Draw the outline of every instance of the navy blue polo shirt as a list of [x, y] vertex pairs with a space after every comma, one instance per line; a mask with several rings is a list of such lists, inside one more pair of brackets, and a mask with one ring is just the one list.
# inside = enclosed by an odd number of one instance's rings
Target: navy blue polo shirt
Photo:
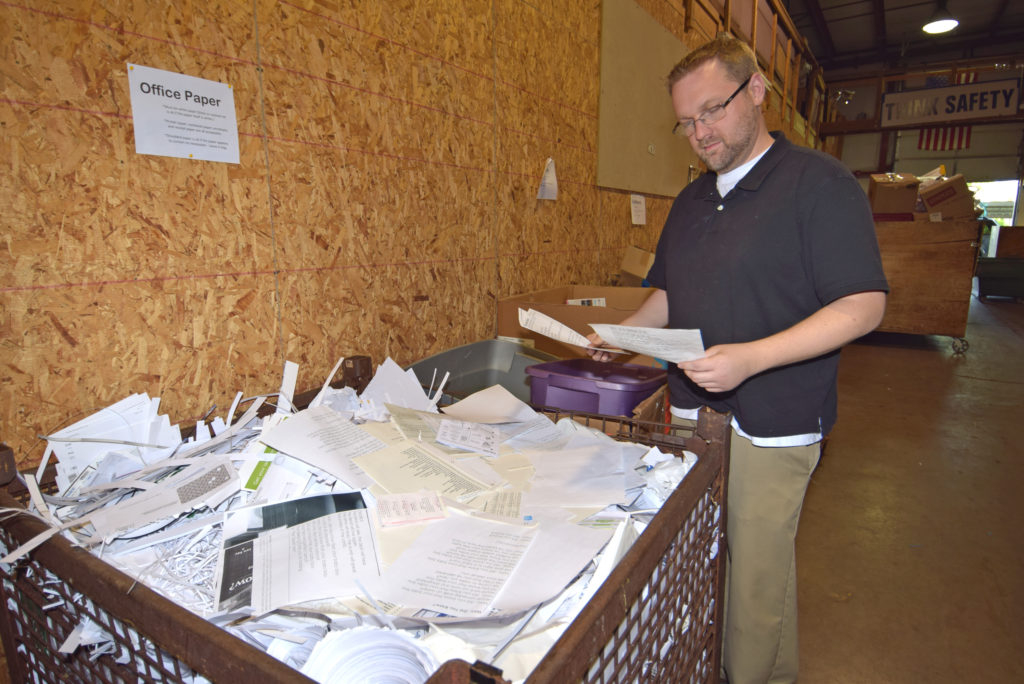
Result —
[[[830, 155], [791, 144], [781, 133], [772, 132], [775, 142], [757, 163], [723, 199], [717, 192], [715, 173], [704, 174], [678, 194], [664, 226], [647, 281], [667, 292], [670, 328], [700, 328], [705, 346], [756, 340], [787, 329], [834, 300], [858, 292], [875, 290], [888, 291], [867, 196], [849, 170]], [[704, 405], [733, 413], [744, 432], [756, 437], [776, 437], [830, 431], [836, 419], [836, 380], [839, 352], [835, 351], [817, 358], [769, 370], [748, 379], [735, 389], [724, 393], [708, 393], [690, 381], [677, 367], [668, 369], [672, 406], [690, 410]]]

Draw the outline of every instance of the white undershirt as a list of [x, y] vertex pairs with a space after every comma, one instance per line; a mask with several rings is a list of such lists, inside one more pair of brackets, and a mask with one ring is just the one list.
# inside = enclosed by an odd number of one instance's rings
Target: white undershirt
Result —
[[[753, 437], [744, 432], [734, 416], [731, 422], [732, 429], [741, 436], [750, 440], [757, 447], [774, 447], [805, 446], [821, 441], [822, 435], [820, 430], [814, 433], [775, 437]], [[718, 175], [716, 183], [719, 195], [724, 198], [765, 154], [771, 146], [749, 161], [734, 169], [723, 174]], [[682, 409], [671, 406], [671, 413], [679, 418], [697, 421], [699, 409]]]
[[724, 198], [764, 155], [770, 148], [771, 148], [771, 144], [768, 148], [749, 161], [734, 169], [723, 174], [718, 174], [716, 183], [719, 195]]

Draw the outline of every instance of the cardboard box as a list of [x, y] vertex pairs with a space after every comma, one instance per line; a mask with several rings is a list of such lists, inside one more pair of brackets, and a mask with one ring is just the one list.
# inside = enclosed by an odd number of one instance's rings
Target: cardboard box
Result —
[[916, 220], [916, 213], [905, 213], [873, 213], [873, 218], [875, 222], [888, 222], [911, 221]]
[[918, 195], [919, 181], [913, 174], [884, 173], [886, 174], [871, 174], [869, 182], [868, 195], [873, 214], [911, 214], [914, 210]]
[[943, 178], [920, 185], [919, 194], [926, 211], [932, 214], [941, 213], [942, 220], [957, 218], [977, 218], [973, 194], [969, 189], [962, 174], [957, 174], [951, 177]]
[[[581, 348], [561, 343], [521, 327], [518, 318], [518, 308], [533, 309], [550, 316], [585, 336], [593, 333], [590, 323], [603, 323], [618, 324], [637, 309], [653, 292], [653, 288], [570, 285], [511, 296], [497, 301], [498, 337], [532, 340], [534, 348], [563, 358], [586, 357], [586, 352]], [[622, 358], [623, 362], [658, 365], [652, 358], [640, 356]], [[568, 304], [569, 301], [589, 301], [591, 305]]]
[[634, 246], [626, 247], [626, 252], [620, 267], [617, 284], [621, 286], [634, 287], [640, 287], [645, 280], [655, 257], [654, 253], [646, 251]]
[[669, 398], [667, 385], [663, 385], [650, 396], [635, 406], [632, 413], [632, 417], [637, 420], [652, 423], [671, 423], [671, 416], [668, 403]]

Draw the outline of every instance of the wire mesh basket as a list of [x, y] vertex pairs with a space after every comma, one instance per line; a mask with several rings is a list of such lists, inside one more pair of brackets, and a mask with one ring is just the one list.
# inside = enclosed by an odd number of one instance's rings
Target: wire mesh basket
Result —
[[[698, 461], [602, 585], [526, 680], [531, 684], [581, 681], [599, 683], [660, 681], [692, 684], [718, 682], [724, 567], [727, 470], [730, 428], [727, 416], [703, 410], [696, 429], [619, 417], [544, 410], [554, 420], [567, 417], [619, 439], [658, 447], [667, 453], [694, 452]], [[290, 667], [170, 601], [62, 537], [54, 536], [17, 562], [0, 566], [0, 596], [4, 603], [0, 631], [11, 682], [193, 682], [197, 674], [213, 682], [251, 681], [268, 682], [312, 681]], [[466, 682], [505, 683], [500, 671], [486, 663], [447, 662], [428, 680], [432, 684]], [[11, 515], [0, 521], [0, 553], [8, 553], [46, 529], [45, 524], [29, 515]], [[104, 648], [75, 647], [76, 631], [87, 619], [109, 636]], [[0, 492], [0, 507], [25, 508], [27, 493], [14, 478]], [[0, 451], [0, 471], [14, 475], [14, 457], [9, 448]]]

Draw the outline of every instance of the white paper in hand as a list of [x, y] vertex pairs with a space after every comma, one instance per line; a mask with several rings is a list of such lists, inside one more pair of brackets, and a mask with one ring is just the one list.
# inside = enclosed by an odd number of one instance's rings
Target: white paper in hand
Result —
[[520, 308], [518, 312], [520, 325], [524, 328], [564, 343], [590, 349], [597, 349], [610, 353], [624, 353], [622, 349], [600, 348], [592, 346], [588, 339], [562, 323], [542, 313], [532, 309], [526, 310]]
[[675, 363], [704, 358], [704, 349], [700, 329], [690, 329], [650, 328], [604, 324], [590, 324], [596, 333], [606, 342], [628, 350]]

